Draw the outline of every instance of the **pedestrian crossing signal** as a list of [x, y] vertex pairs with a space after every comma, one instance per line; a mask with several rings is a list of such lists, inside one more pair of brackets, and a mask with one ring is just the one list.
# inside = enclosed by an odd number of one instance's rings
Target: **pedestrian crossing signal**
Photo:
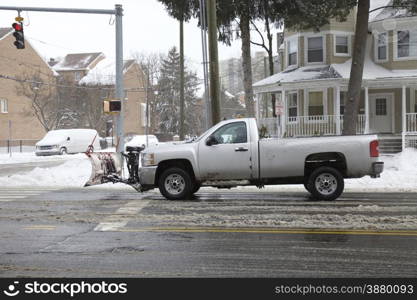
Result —
[[103, 105], [103, 109], [104, 113], [110, 114], [113, 113], [119, 113], [121, 110], [121, 101], [119, 100], [104, 100]]

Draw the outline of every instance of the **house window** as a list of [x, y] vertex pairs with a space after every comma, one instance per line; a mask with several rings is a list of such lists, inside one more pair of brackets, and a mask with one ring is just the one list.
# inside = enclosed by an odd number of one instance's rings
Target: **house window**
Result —
[[307, 62], [310, 63], [323, 62], [323, 56], [324, 58], [323, 51], [323, 37], [309, 37], [311, 38], [307, 38]]
[[291, 118], [296, 118], [298, 115], [298, 100], [297, 93], [292, 93], [288, 94], [288, 117]]
[[347, 97], [347, 92], [345, 91], [341, 91], [340, 94], [340, 115], [344, 115], [345, 105], [346, 100], [345, 100]]
[[417, 91], [415, 88], [414, 93], [414, 100], [415, 98], [414, 103], [414, 113], [417, 113]]
[[297, 40], [291, 40], [293, 41], [288, 41], [288, 66], [295, 65], [297, 64], [298, 47], [298, 43]]
[[0, 99], [0, 113], [8, 113], [8, 101], [5, 99]]
[[140, 111], [141, 123], [142, 127], [145, 127], [146, 125], [146, 104], [144, 103], [140, 103]]
[[317, 91], [315, 92], [309, 92], [308, 112], [309, 117], [310, 116], [323, 116], [324, 114], [324, 109], [323, 92], [321, 91]]
[[349, 55], [349, 37], [347, 36], [335, 36], [335, 54]]
[[387, 58], [388, 42], [387, 37], [387, 33], [379, 33], [377, 37], [377, 60], [386, 60]]
[[76, 80], [77, 82], [81, 80], [82, 76], [81, 72], [75, 72], [74, 75], [75, 82]]
[[383, 116], [387, 115], [387, 99], [385, 98], [377, 98], [375, 103], [375, 109], [376, 113], [374, 113], [378, 116]]
[[417, 55], [417, 31], [403, 30], [401, 31], [397, 31], [397, 58], [403, 58], [416, 57]]

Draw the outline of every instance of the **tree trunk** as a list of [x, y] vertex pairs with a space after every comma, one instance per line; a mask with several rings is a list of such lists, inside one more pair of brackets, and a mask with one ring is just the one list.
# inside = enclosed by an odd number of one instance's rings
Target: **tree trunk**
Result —
[[359, 0], [358, 2], [356, 26], [355, 33], [354, 46], [348, 91], [347, 94], [347, 100], [345, 104], [343, 135], [356, 135], [356, 130], [357, 118], [360, 100], [364, 64], [368, 29], [369, 10], [370, 4], [370, 0]]
[[[269, 14], [268, 1], [264, 1], [263, 4], [264, 4], [265, 20], [265, 27], [267, 32], [268, 46], [268, 51], [269, 70], [269, 74], [270, 76], [274, 75], [274, 71], [273, 52], [273, 44], [272, 46], [273, 40], [273, 36], [271, 33], [270, 29]], [[272, 116], [274, 117], [278, 116], [276, 114], [276, 95], [273, 93], [271, 96], [272, 112]]]
[[242, 61], [243, 81], [245, 96], [245, 104], [248, 117], [255, 117], [253, 96], [252, 77], [251, 49], [250, 46], [250, 24], [249, 15], [246, 9], [240, 17], [240, 27], [242, 46]]
[[[269, 23], [268, 21], [266, 24], [267, 28], [267, 32], [268, 32], [267, 36], [269, 45], [268, 50], [269, 71], [269, 75], [271, 76], [274, 75], [274, 64], [273, 60], [272, 43], [272, 34], [270, 34]], [[274, 93], [271, 95], [272, 111], [272, 116], [274, 117], [278, 116], [276, 114], [276, 96]]]
[[209, 93], [211, 100], [211, 112], [212, 116], [211, 124], [215, 125], [220, 122], [220, 84], [219, 71], [218, 58], [217, 23], [216, 0], [206, 0], [207, 5], [208, 25], [208, 36], [209, 58], [210, 63], [209, 66]]

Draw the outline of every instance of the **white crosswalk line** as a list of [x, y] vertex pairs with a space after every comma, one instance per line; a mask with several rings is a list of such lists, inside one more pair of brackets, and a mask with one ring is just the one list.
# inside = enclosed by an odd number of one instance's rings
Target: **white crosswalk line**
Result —
[[139, 212], [145, 207], [146, 207], [150, 200], [141, 201], [135, 200], [136, 201], [131, 201], [127, 203], [116, 211], [114, 214], [107, 217], [100, 223], [94, 228], [94, 231], [116, 231], [126, 226], [129, 220], [134, 218], [135, 215]]
[[8, 202], [19, 199], [25, 199], [31, 196], [36, 196], [53, 191], [57, 190], [57, 188], [33, 188], [27, 189], [21, 188], [23, 189], [13, 188], [7, 188], [1, 189], [0, 187], [0, 202]]

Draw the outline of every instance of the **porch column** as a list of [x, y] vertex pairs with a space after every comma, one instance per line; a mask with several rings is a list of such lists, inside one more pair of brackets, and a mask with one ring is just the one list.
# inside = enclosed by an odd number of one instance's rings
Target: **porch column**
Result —
[[340, 113], [340, 86], [336, 86], [335, 89], [335, 107], [334, 109], [335, 113], [334, 113], [336, 120], [336, 135], [340, 135], [341, 133]]
[[404, 84], [402, 87], [402, 150], [406, 149], [405, 148], [405, 144], [406, 128], [406, 87]]
[[281, 101], [282, 103], [283, 111], [281, 115], [280, 114], [280, 119], [281, 125], [280, 123], [281, 131], [281, 137], [283, 137], [286, 131], [286, 93], [285, 89], [282, 89]]
[[258, 123], [261, 117], [260, 110], [260, 104], [261, 94], [257, 93], [256, 95], [255, 93], [256, 109], [256, 118], [258, 121]]
[[369, 125], [369, 91], [368, 87], [365, 87], [365, 124], [364, 133], [367, 134], [368, 134], [370, 130]]

